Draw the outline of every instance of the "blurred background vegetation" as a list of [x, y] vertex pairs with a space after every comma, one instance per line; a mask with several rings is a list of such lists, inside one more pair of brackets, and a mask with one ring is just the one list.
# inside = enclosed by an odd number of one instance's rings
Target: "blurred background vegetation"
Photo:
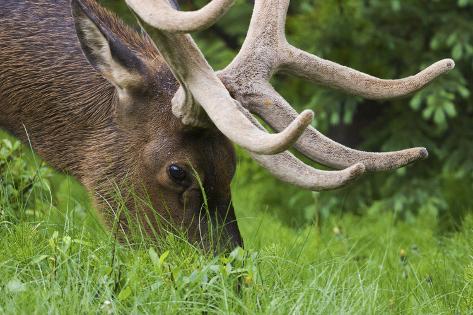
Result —
[[[274, 79], [274, 84], [298, 111], [310, 107], [316, 114], [314, 125], [331, 138], [351, 147], [372, 151], [390, 151], [415, 146], [425, 146], [430, 154], [429, 159], [396, 171], [368, 175], [349, 187], [331, 192], [315, 193], [301, 190], [276, 180], [249, 158], [243, 151], [240, 155], [239, 174], [234, 184], [235, 190], [242, 189], [258, 200], [263, 211], [266, 207], [288, 225], [299, 227], [316, 220], [320, 222], [349, 211], [356, 214], [387, 212], [394, 212], [397, 218], [414, 223], [419, 213], [439, 218], [439, 231], [450, 231], [459, 228], [468, 209], [473, 209], [473, 95], [473, 0], [325, 0], [291, 1], [287, 24], [287, 34], [290, 42], [303, 49], [322, 57], [379, 77], [393, 79], [412, 75], [438, 60], [452, 57], [456, 63], [456, 68], [416, 94], [406, 98], [376, 102], [313, 85], [291, 77], [281, 76]], [[235, 56], [245, 37], [252, 10], [252, 0], [240, 0], [216, 26], [194, 36], [211, 64], [217, 69], [222, 69]], [[102, 0], [104, 4], [133, 24], [135, 20], [122, 1]], [[196, 9], [208, 2], [199, 0], [178, 0], [182, 10]]]

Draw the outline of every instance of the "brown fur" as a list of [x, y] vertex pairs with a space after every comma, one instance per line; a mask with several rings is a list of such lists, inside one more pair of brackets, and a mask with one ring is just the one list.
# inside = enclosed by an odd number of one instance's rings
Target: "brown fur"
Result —
[[[235, 168], [235, 159], [232, 146], [218, 130], [187, 130], [172, 114], [170, 101], [179, 85], [149, 39], [126, 26], [116, 17], [91, 0], [80, 1], [102, 26], [112, 34], [143, 63], [145, 69], [137, 70], [140, 79], [127, 89], [126, 97], [119, 96], [118, 89], [106, 79], [111, 75], [104, 70], [100, 73], [94, 69], [84, 56], [76, 34], [69, 0], [2, 0], [0, 10], [0, 126], [31, 145], [38, 154], [55, 168], [70, 173], [80, 180], [92, 193], [105, 218], [110, 221], [116, 208], [112, 196], [114, 184], [118, 184], [130, 212], [143, 219], [145, 214], [153, 219], [152, 210], [167, 218], [190, 229], [191, 240], [205, 228], [206, 222], [197, 220], [203, 199], [196, 179], [192, 178], [186, 188], [172, 183], [166, 168], [171, 162], [183, 165], [192, 173], [191, 166], [197, 171], [208, 196], [210, 212], [215, 217], [226, 218], [226, 237], [234, 244], [242, 244], [230, 200], [230, 184]], [[151, 198], [154, 207], [139, 206], [132, 198], [128, 198], [131, 186], [142, 199]]]

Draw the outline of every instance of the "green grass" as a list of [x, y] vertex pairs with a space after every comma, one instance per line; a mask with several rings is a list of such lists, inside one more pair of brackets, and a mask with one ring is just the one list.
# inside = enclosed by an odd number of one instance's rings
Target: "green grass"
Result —
[[446, 235], [436, 234], [437, 220], [430, 217], [419, 217], [414, 225], [395, 220], [389, 211], [358, 216], [347, 214], [340, 217], [331, 217], [318, 227], [314, 225], [295, 230], [282, 223], [264, 210], [266, 205], [258, 204], [252, 186], [239, 186], [238, 174], [234, 188], [235, 204], [245, 243], [245, 249], [237, 249], [230, 254], [214, 257], [189, 244], [179, 236], [167, 234], [157, 244], [142, 238], [132, 245], [120, 245], [98, 224], [85, 193], [79, 184], [67, 177], [53, 173], [36, 159], [24, 154], [22, 148], [9, 148], [4, 141], [0, 146], [0, 314], [84, 314], [88, 313], [211, 314], [215, 313], [252, 314], [348, 313], [353, 314], [473, 314], [473, 216], [468, 216], [459, 232]]

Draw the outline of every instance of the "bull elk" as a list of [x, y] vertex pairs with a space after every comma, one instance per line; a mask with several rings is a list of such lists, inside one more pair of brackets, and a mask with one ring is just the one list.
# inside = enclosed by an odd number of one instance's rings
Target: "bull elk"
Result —
[[[214, 0], [198, 11], [180, 12], [166, 0], [126, 0], [127, 4], [148, 27], [154, 27], [154, 42], [146, 32], [133, 30], [93, 0], [2, 0], [0, 6], [0, 127], [30, 144], [38, 154], [55, 168], [73, 175], [93, 194], [96, 203], [107, 222], [114, 219], [113, 191], [118, 183], [129, 213], [139, 218], [153, 218], [155, 213], [172, 222], [188, 228], [190, 240], [205, 241], [209, 234], [208, 222], [223, 222], [224, 239], [231, 245], [241, 245], [242, 241], [231, 202], [230, 184], [235, 170], [235, 155], [232, 142], [247, 150], [255, 160], [280, 180], [311, 190], [333, 189], [347, 184], [367, 171], [380, 171], [396, 169], [427, 156], [426, 148], [411, 148], [396, 152], [376, 153], [354, 150], [330, 140], [311, 126], [313, 113], [307, 110], [299, 114], [274, 90], [269, 81], [273, 73], [284, 72], [326, 86], [371, 99], [398, 97], [417, 91], [441, 74], [453, 68], [455, 63], [450, 59], [441, 60], [413, 76], [397, 80], [383, 80], [310, 54], [289, 44], [285, 37], [285, 22], [289, 0], [256, 0], [248, 33], [240, 52], [225, 69], [215, 72], [209, 65], [189, 33], [211, 27], [233, 4], [235, 0]], [[312, 160], [336, 169], [332, 171], [318, 170], [306, 164], [287, 151], [292, 145], [301, 153]], [[151, 204], [139, 206], [135, 198], [128, 195], [131, 188]], [[278, 133], [268, 133], [253, 115], [258, 116]], [[201, 215], [204, 197], [201, 187], [206, 192], [209, 216]], [[120, 227], [126, 232], [128, 224], [119, 216]], [[148, 230], [158, 223], [147, 223]]]

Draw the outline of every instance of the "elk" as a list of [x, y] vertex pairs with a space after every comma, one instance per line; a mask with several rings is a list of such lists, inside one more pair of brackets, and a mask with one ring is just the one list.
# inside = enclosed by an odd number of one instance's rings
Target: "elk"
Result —
[[[206, 225], [210, 222], [223, 222], [224, 238], [229, 246], [243, 245], [231, 200], [230, 185], [236, 166], [232, 142], [247, 150], [257, 162], [282, 181], [310, 190], [334, 189], [345, 185], [367, 172], [392, 170], [427, 157], [426, 148], [412, 148], [394, 152], [380, 153], [357, 151], [330, 140], [310, 125], [314, 114], [309, 109], [298, 114], [268, 82], [273, 74], [282, 72], [349, 93], [372, 99], [381, 99], [404, 96], [419, 90], [438, 76], [454, 67], [453, 59], [443, 59], [413, 76], [397, 80], [384, 80], [312, 55], [289, 44], [285, 36], [285, 20], [290, 0], [256, 0], [247, 36], [239, 53], [225, 69], [214, 72], [189, 34], [210, 27], [233, 5], [234, 0], [213, 0], [198, 11], [180, 12], [166, 0], [126, 0], [127, 4], [148, 27], [154, 28], [153, 39], [144, 31], [139, 32], [127, 26], [117, 17], [92, 0], [3, 0], [0, 9], [0, 127], [27, 143], [49, 164], [76, 177], [91, 193], [106, 222], [111, 222], [117, 215], [112, 195], [117, 184], [125, 200], [127, 212], [141, 219], [148, 232], [157, 222], [145, 221], [156, 213], [170, 222], [187, 228], [191, 240], [204, 243], [210, 232]], [[319, 170], [304, 163], [287, 150], [292, 146], [311, 160], [336, 169], [331, 171]], [[142, 205], [128, 193], [132, 187], [138, 196], [151, 202]], [[269, 133], [253, 115], [262, 118], [277, 133]], [[128, 227], [123, 215], [118, 215], [119, 226], [126, 234]], [[209, 216], [201, 215], [205, 198], [201, 189], [206, 193]]]

